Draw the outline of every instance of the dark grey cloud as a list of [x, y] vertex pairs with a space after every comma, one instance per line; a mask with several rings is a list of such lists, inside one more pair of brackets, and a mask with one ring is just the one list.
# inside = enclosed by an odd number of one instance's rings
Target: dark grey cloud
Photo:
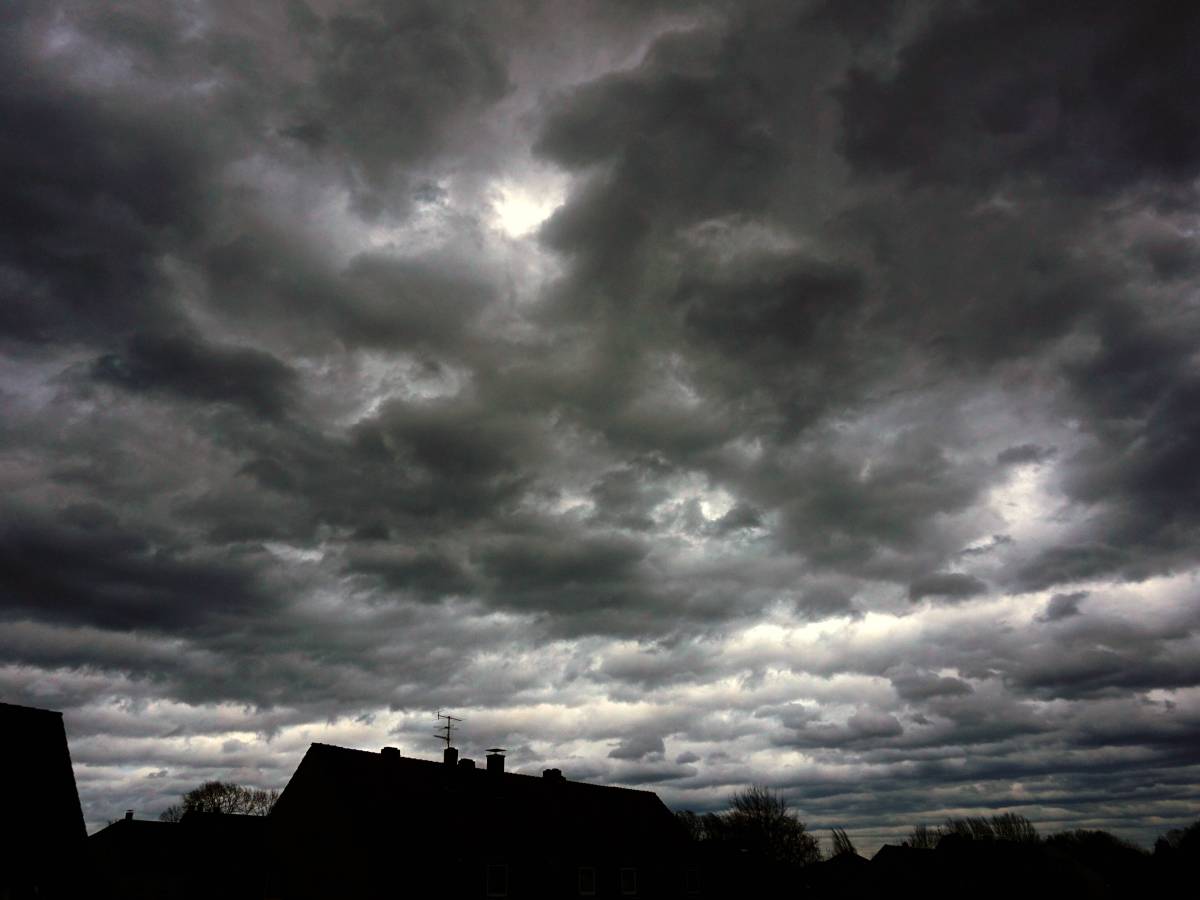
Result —
[[1054, 622], [1080, 614], [1079, 604], [1088, 596], [1087, 592], [1080, 591], [1076, 592], [1055, 594], [1051, 598], [1042, 617], [1043, 621]]
[[640, 735], [627, 737], [607, 755], [611, 758], [626, 760], [642, 760], [648, 757], [661, 756], [664, 751], [664, 743], [661, 736], [651, 735]]
[[356, 346], [418, 349], [430, 353], [452, 353], [494, 291], [455, 259], [408, 260], [391, 258], [375, 252], [361, 253], [342, 266], [322, 257], [320, 249], [270, 226], [258, 226], [207, 250], [204, 267], [213, 304], [244, 327], [282, 328], [297, 341], [326, 343], [332, 338]]
[[762, 516], [760, 512], [752, 506], [742, 503], [738, 503], [732, 507], [716, 521], [715, 526], [718, 533], [723, 535], [740, 531], [760, 528], [763, 524]]
[[948, 4], [935, 8], [930, 28], [901, 50], [896, 71], [885, 77], [865, 69], [853, 69], [844, 89], [846, 155], [856, 164], [868, 169], [904, 172], [918, 182], [995, 182], [1036, 172], [1071, 190], [1117, 189], [1148, 178], [1185, 182], [1196, 174], [1200, 135], [1200, 119], [1179, 98], [1179, 89], [1197, 78], [1187, 46], [1200, 24], [1194, 12], [1165, 1], [1130, 7], [1120, 3], [1007, 4], [989, 9]]
[[899, 696], [908, 701], [921, 701], [936, 697], [965, 695], [973, 692], [971, 685], [959, 678], [937, 676], [917, 673], [909, 673], [891, 678]]
[[102, 509], [70, 507], [56, 521], [30, 517], [12, 518], [0, 537], [0, 569], [8, 617], [31, 614], [42, 619], [117, 628], [137, 627], [172, 632], [229, 625], [243, 617], [268, 616], [275, 602], [258, 582], [253, 563], [214, 556], [199, 557], [187, 548], [160, 541], [163, 536], [123, 526]]
[[709, 810], [750, 781], [780, 786], [818, 827], [848, 824], [872, 841], [964, 809], [1014, 809], [1055, 827], [1104, 826], [1138, 838], [1196, 796], [1197, 622], [1191, 595], [1200, 522], [1195, 239], [1199, 120], [1189, 99], [1198, 15], [1176, 4], [566, 3], [297, 2], [247, 13], [220, 4], [62, 3], [8, 5], [0, 15], [0, 152], [6, 172], [0, 240], [0, 691], [6, 699], [65, 708], [91, 823], [133, 804], [148, 810], [211, 774], [278, 786], [310, 738], [429, 754], [427, 708], [463, 711], [465, 749], [509, 745], [514, 765], [610, 782], [654, 784], [671, 803]]
[[851, 747], [884, 739], [890, 739], [903, 735], [904, 729], [898, 718], [890, 714], [867, 711], [854, 712], [842, 725], [826, 722], [816, 717], [797, 720], [785, 713], [782, 721], [792, 730], [787, 737], [780, 740], [782, 744], [798, 747], [815, 747], [828, 748]]
[[915, 602], [928, 597], [944, 598], [951, 601], [962, 600], [983, 593], [987, 590], [987, 585], [978, 578], [967, 573], [940, 572], [929, 574], [918, 579], [909, 585], [909, 598]]
[[1047, 460], [1055, 454], [1055, 448], [1048, 448], [1033, 444], [1021, 444], [1006, 448], [999, 453], [996, 458], [999, 464], [1008, 465], [1032, 463], [1039, 463]]
[[1160, 622], [1150, 625], [1079, 613], [1058, 619], [1053, 636], [1037, 644], [1013, 670], [1014, 682], [1033, 693], [1070, 697], [1119, 694], [1132, 689], [1146, 690], [1171, 684], [1192, 683], [1198, 674], [1193, 655], [1196, 627], [1194, 614], [1181, 620]]
[[27, 45], [34, 41], [29, 22], [21, 22], [21, 5], [7, 7], [0, 37], [4, 47], [0, 113], [10, 125], [8, 138], [0, 148], [7, 177], [1, 199], [6, 210], [4, 229], [3, 340], [38, 344], [98, 340], [138, 328], [179, 326], [181, 313], [166, 293], [156, 260], [177, 235], [184, 238], [200, 227], [197, 206], [201, 205], [209, 163], [203, 143], [196, 144], [145, 109], [102, 110], [86, 96], [57, 82], [53, 66], [33, 55]]
[[[721, 272], [710, 278], [682, 279], [675, 298], [689, 343], [697, 344], [750, 372], [759, 365], [765, 378], [782, 381], [793, 373], [796, 355], [819, 346], [823, 363], [827, 357], [834, 363], [845, 333], [853, 327], [861, 306], [863, 288], [861, 274], [848, 265], [827, 263], [817, 260], [792, 259], [781, 265], [765, 260], [729, 273]], [[786, 396], [786, 383], [770, 385], [785, 395], [779, 398], [799, 406], [796, 412], [803, 414], [805, 401]]]
[[370, 213], [381, 207], [377, 194], [394, 180], [410, 178], [405, 164], [428, 157], [438, 149], [454, 119], [476, 113], [505, 95], [509, 85], [500, 48], [494, 45], [466, 5], [431, 3], [369, 4], [362, 9], [335, 14], [320, 24], [312, 19], [303, 30], [305, 43], [316, 43], [316, 65], [312, 83], [298, 93], [287, 133], [318, 154], [334, 150], [348, 158], [370, 184], [355, 200]]
[[597, 522], [604, 522], [633, 531], [646, 531], [655, 527], [652, 515], [655, 509], [670, 498], [670, 492], [657, 483], [654, 470], [640, 466], [606, 472], [588, 490], [595, 507], [594, 516]]
[[125, 354], [105, 354], [94, 362], [92, 375], [96, 380], [110, 383], [135, 392], [160, 391], [203, 402], [224, 402], [237, 405], [266, 418], [276, 418], [285, 412], [295, 391], [296, 375], [288, 366], [272, 356], [259, 350], [216, 346], [180, 335], [162, 336], [134, 335]]

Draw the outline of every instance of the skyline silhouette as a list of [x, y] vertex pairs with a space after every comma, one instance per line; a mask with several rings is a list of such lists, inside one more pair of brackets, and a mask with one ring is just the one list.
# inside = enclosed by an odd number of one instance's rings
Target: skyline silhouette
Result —
[[1043, 834], [1099, 829], [1145, 848], [1195, 820], [1200, 799], [1200, 313], [1199, 5], [1179, 2], [792, 0], [274, 0], [270, 3], [14, 0], [0, 13], [0, 701], [63, 712], [87, 832], [130, 810], [149, 820], [206, 782], [282, 791], [312, 744], [438, 756], [437, 712], [463, 719], [456, 746], [484, 767], [488, 748], [506, 748], [506, 770], [653, 791], [669, 809], [715, 814], [752, 785], [776, 791], [825, 845], [839, 828], [864, 857], [922, 825], [1022, 815]]
[[0, 703], [0, 723], [9, 737], [3, 761], [19, 786], [12, 796], [34, 814], [11, 817], [4, 827], [0, 890], [6, 898], [54, 900], [77, 896], [182, 898], [219, 896], [247, 900], [394, 896], [397, 891], [455, 898], [499, 897], [534, 898], [589, 897], [708, 898], [809, 896], [814, 898], [879, 897], [914, 892], [934, 898], [1010, 896], [1116, 898], [1138, 891], [1170, 896], [1188, 890], [1200, 868], [1200, 821], [1160, 836], [1151, 854], [1104, 831], [1075, 829], [1043, 837], [1028, 819], [1013, 813], [955, 819], [933, 830], [918, 825], [900, 844], [886, 844], [869, 858], [860, 855], [844, 829], [832, 829], [832, 849], [824, 855], [806, 825], [775, 790], [755, 785], [733, 796], [725, 813], [669, 812], [655, 793], [567, 780], [558, 769], [545, 769], [539, 777], [506, 772], [504, 751], [493, 747], [481, 768], [451, 745], [448, 716], [442, 761], [408, 758], [392, 746], [373, 752], [313, 743], [281, 794], [212, 781], [193, 789], [156, 821], [137, 820], [133, 810], [86, 838], [61, 713]]

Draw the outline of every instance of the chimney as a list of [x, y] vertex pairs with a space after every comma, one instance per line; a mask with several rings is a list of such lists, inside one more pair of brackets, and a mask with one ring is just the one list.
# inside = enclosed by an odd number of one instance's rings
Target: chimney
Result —
[[461, 770], [474, 770], [476, 766], [474, 760], [469, 758], [464, 758], [459, 760], [458, 765]]
[[401, 758], [401, 754], [398, 748], [389, 746], [381, 748], [381, 755], [384, 760], [388, 762], [392, 762], [397, 761]]
[[560, 769], [553, 768], [543, 770], [543, 777], [545, 780], [557, 782], [564, 782], [565, 779]]
[[125, 821], [132, 821], [134, 816], [134, 810], [130, 809], [126, 811], [124, 817]]
[[449, 766], [456, 766], [458, 763], [458, 749], [453, 747], [447, 746], [444, 751], [443, 758], [444, 763]]
[[504, 756], [505, 750], [502, 748], [490, 748], [487, 750], [486, 763], [487, 772], [496, 776], [504, 774]]

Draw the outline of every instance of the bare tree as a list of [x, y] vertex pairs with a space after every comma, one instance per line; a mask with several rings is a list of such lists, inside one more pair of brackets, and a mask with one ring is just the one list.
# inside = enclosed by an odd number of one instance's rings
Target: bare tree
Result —
[[159, 820], [177, 822], [188, 812], [252, 815], [268, 815], [280, 794], [275, 790], [263, 790], [227, 782], [209, 781], [183, 794], [180, 803], [170, 806], [160, 814]]
[[675, 812], [676, 820], [690, 839], [696, 843], [704, 839], [704, 831], [701, 816], [690, 810], [679, 810]]
[[853, 854], [857, 853], [856, 849], [844, 828], [831, 828], [832, 844], [832, 856], [836, 857], [846, 853]]
[[992, 840], [995, 836], [991, 824], [987, 818], [982, 816], [974, 817], [969, 816], [958, 818], [947, 818], [943, 830], [946, 835], [952, 835], [956, 838], [967, 840]]
[[182, 804], [172, 804], [162, 811], [159, 816], [160, 821], [176, 823], [180, 821], [185, 813]]
[[992, 816], [991, 823], [996, 839], [1024, 843], [1037, 843], [1039, 839], [1038, 831], [1031, 821], [1024, 816], [1011, 812]]
[[1006, 813], [985, 817], [948, 818], [942, 831], [944, 835], [953, 835], [958, 838], [978, 841], [999, 840], [1028, 843], [1035, 843], [1039, 841], [1039, 836], [1035, 826], [1024, 816], [1014, 813]]
[[764, 787], [753, 786], [730, 797], [730, 809], [722, 813], [707, 813], [700, 815], [688, 810], [678, 811], [675, 816], [692, 840], [702, 843], [719, 844], [750, 852], [772, 861], [804, 865], [821, 859], [819, 843], [779, 794]]
[[923, 824], [919, 824], [912, 829], [906, 842], [909, 846], [920, 849], [934, 849], [943, 834], [942, 830], [937, 827], [931, 828]]
[[1175, 828], [1169, 830], [1158, 838], [1155, 844], [1155, 853], [1177, 851], [1188, 851], [1193, 852], [1200, 848], [1200, 819], [1183, 828]]
[[793, 863], [803, 865], [819, 861], [821, 857], [818, 840], [807, 832], [807, 827], [792, 810], [780, 794], [762, 786], [753, 785], [745, 790], [734, 795], [730, 800], [731, 808], [724, 816], [724, 822], [733, 840], [745, 848], [773, 861]]
[[728, 813], [710, 813], [698, 814], [690, 810], [675, 811], [676, 819], [690, 839], [696, 842], [711, 842], [715, 843], [730, 842], [734, 840], [733, 824]]

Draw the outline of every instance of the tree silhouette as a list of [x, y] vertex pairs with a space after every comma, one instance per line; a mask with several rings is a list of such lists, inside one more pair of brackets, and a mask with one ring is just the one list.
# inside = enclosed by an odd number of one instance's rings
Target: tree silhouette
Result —
[[836, 857], [846, 853], [853, 854], [857, 853], [856, 849], [844, 828], [831, 828], [832, 844], [832, 856]]
[[697, 842], [715, 844], [750, 853], [768, 861], [803, 865], [820, 861], [821, 857], [818, 839], [807, 832], [807, 827], [779, 794], [765, 787], [755, 785], [733, 795], [729, 801], [730, 809], [722, 813], [707, 813], [701, 816], [687, 809], [676, 813], [677, 819], [690, 837]]
[[1024, 843], [1035, 843], [1039, 841], [1039, 835], [1035, 826], [1024, 816], [1011, 812], [992, 816], [991, 821], [992, 829], [996, 839]]
[[944, 828], [940, 830], [939, 838], [943, 836], [953, 836], [959, 839], [982, 841], [998, 840], [1023, 843], [1037, 843], [1040, 839], [1036, 827], [1024, 816], [1012, 812], [985, 817], [968, 817], [947, 819]]
[[733, 840], [728, 813], [715, 813], [711, 812], [700, 815], [690, 810], [680, 810], [675, 813], [677, 820], [690, 839], [696, 842], [707, 842], [720, 843], [729, 842]]
[[1200, 850], [1200, 819], [1186, 827], [1171, 829], [1157, 839], [1155, 845], [1155, 853], [1183, 852], [1193, 854]]
[[738, 845], [771, 861], [793, 863], [802, 865], [819, 861], [821, 857], [818, 840], [807, 832], [806, 824], [795, 814], [780, 794], [762, 786], [754, 785], [732, 796], [730, 802], [731, 808], [723, 818], [730, 837]]
[[209, 781], [185, 793], [178, 804], [172, 804], [158, 816], [162, 821], [177, 822], [188, 812], [254, 815], [268, 815], [279, 795], [278, 791], [257, 789], [228, 782]]
[[909, 846], [920, 849], [931, 849], [935, 848], [943, 833], [941, 829], [937, 827], [931, 828], [924, 824], [919, 824], [913, 828], [905, 842]]

